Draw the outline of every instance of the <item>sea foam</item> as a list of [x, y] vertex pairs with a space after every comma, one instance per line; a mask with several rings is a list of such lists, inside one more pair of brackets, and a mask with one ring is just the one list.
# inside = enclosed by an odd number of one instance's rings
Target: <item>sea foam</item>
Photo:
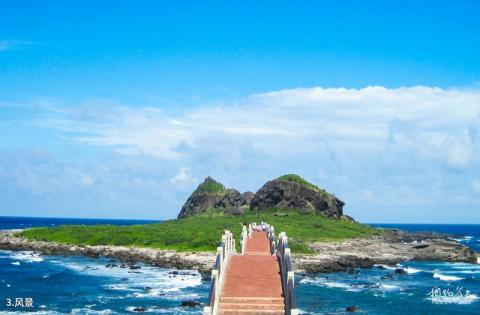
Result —
[[41, 262], [44, 260], [40, 255], [40, 254], [30, 251], [22, 251], [20, 252], [12, 252], [12, 254], [10, 256], [11, 259], [23, 261], [29, 263], [37, 262]]
[[182, 290], [199, 286], [202, 284], [201, 276], [198, 271], [184, 270], [177, 270], [173, 272], [174, 270], [142, 265], [140, 270], [131, 270], [128, 268], [113, 267], [109, 268], [105, 266], [106, 261], [88, 262], [86, 265], [84, 262], [73, 259], [69, 259], [58, 264], [80, 273], [92, 276], [109, 277], [112, 281], [104, 285], [107, 290], [118, 291], [126, 291], [126, 297], [132, 298], [157, 298], [161, 296], [170, 300], [196, 299], [200, 297], [196, 294], [192, 295]]
[[408, 274], [414, 274], [416, 273], [424, 271], [422, 270], [410, 267], [408, 267], [405, 269]]
[[383, 290], [389, 291], [394, 290], [400, 290], [400, 287], [395, 285], [384, 284], [380, 284], [379, 288]]
[[362, 290], [358, 287], [347, 283], [343, 283], [334, 281], [329, 281], [323, 278], [312, 278], [308, 277], [301, 280], [300, 279], [300, 283], [309, 284], [319, 285], [331, 288], [337, 288], [347, 290], [345, 291], [356, 292], [360, 291]]
[[87, 308], [75, 308], [77, 309], [72, 309], [70, 314], [78, 314], [97, 315], [107, 315], [114, 314], [114, 313], [111, 309], [99, 310], [94, 310]]
[[433, 275], [433, 278], [435, 278], [439, 279], [443, 281], [459, 281], [465, 279], [460, 277], [455, 276], [451, 276], [445, 275], [438, 273], [435, 272]]
[[378, 267], [383, 267], [384, 269], [393, 270], [397, 269], [397, 267], [393, 266], [391, 266], [383, 264], [376, 264], [373, 266]]

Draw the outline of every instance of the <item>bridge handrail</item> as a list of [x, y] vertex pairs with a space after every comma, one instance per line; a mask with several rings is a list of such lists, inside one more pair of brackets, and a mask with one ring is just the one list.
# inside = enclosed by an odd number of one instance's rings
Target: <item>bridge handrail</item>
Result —
[[[282, 286], [284, 294], [286, 314], [289, 315], [297, 315], [298, 311], [296, 307], [296, 298], [294, 288], [294, 274], [291, 259], [291, 253], [288, 244], [288, 239], [285, 232], [279, 234], [278, 242], [276, 242], [275, 235], [275, 230], [273, 226], [265, 222], [261, 222], [259, 226], [267, 233], [270, 245], [270, 251], [272, 255], [276, 255], [279, 257]], [[258, 226], [255, 222], [254, 227]]]
[[212, 270], [211, 279], [211, 283], [209, 297], [207, 304], [204, 308], [204, 315], [215, 315], [218, 313], [219, 297], [223, 284], [225, 271], [227, 267], [229, 260], [230, 256], [236, 253], [235, 240], [232, 233], [226, 229], [225, 232], [222, 236], [222, 240], [220, 245], [217, 249], [217, 252], [214, 266]]
[[276, 252], [276, 254], [279, 258], [280, 264], [280, 270], [284, 295], [285, 303], [286, 315], [298, 315], [298, 310], [296, 307], [296, 300], [294, 288], [294, 274], [291, 261], [291, 253], [290, 249], [288, 245], [288, 239], [285, 232], [281, 232], [279, 235]]
[[248, 227], [244, 224], [242, 228], [241, 238], [242, 236], [242, 238], [240, 242], [241, 248], [241, 253], [242, 255], [245, 253], [246, 247], [246, 243], [247, 239], [251, 237], [252, 228], [252, 224], [249, 224]]
[[[252, 231], [259, 228], [266, 232], [269, 240], [271, 254], [278, 256], [280, 268], [281, 279], [285, 305], [285, 310], [287, 315], [298, 315], [298, 310], [296, 307], [296, 298], [294, 288], [294, 275], [291, 258], [291, 252], [288, 243], [288, 239], [285, 232], [281, 232], [278, 237], [278, 241], [276, 241], [274, 227], [262, 221], [260, 224], [255, 223], [242, 226], [242, 231], [241, 250], [244, 255], [246, 240], [251, 237]], [[217, 249], [217, 253], [214, 267], [212, 271], [212, 279], [209, 296], [208, 303], [204, 308], [204, 315], [215, 315], [218, 313], [219, 297], [222, 287], [226, 268], [228, 264], [230, 256], [236, 253], [235, 244], [235, 240], [231, 232], [226, 230], [222, 238], [221, 244]]]

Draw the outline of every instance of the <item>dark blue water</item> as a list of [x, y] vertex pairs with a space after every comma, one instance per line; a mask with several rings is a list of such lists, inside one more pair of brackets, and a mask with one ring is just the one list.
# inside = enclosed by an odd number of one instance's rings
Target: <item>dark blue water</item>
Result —
[[160, 222], [160, 220], [156, 221], [152, 220], [133, 220], [111, 219], [93, 219], [71, 218], [50, 218], [28, 217], [20, 217], [0, 216], [0, 230], [9, 229], [21, 229], [33, 227], [42, 227], [62, 225], [69, 225], [73, 224], [78, 225], [98, 225], [102, 224], [121, 225], [147, 224], [150, 223]]
[[400, 229], [405, 231], [418, 232], [422, 232], [426, 231], [442, 233], [446, 234], [451, 235], [452, 238], [457, 240], [468, 246], [478, 252], [480, 252], [480, 224], [464, 224], [460, 225], [452, 224], [370, 224], [376, 227], [387, 228]]
[[[190, 300], [206, 303], [209, 282], [203, 281], [197, 272], [187, 271], [177, 276], [169, 269], [144, 266], [138, 270], [117, 267], [111, 268], [104, 267], [110, 262], [108, 258], [93, 259], [84, 257], [49, 256], [28, 252], [0, 251], [0, 314], [14, 314], [27, 309], [5, 307], [6, 299], [33, 298], [34, 314], [135, 314], [135, 309], [160, 314], [201, 314], [201, 308], [181, 307], [181, 301]], [[296, 275], [296, 287], [298, 305], [303, 314], [345, 314], [345, 306], [357, 305], [359, 314], [480, 314], [480, 265], [457, 263], [427, 262], [407, 262], [399, 266], [407, 269], [408, 274], [385, 277], [393, 271], [390, 266], [367, 269], [357, 269], [358, 274], [341, 273]], [[463, 243], [474, 248], [480, 248], [480, 225], [377, 225], [383, 227], [398, 228], [413, 231], [433, 231], [451, 234]], [[113, 220], [9, 218], [0, 217], [0, 229], [24, 228], [28, 226], [48, 226], [66, 224], [117, 224], [121, 225], [145, 223], [150, 221]], [[453, 292], [453, 296], [431, 296], [431, 292], [437, 288]]]
[[[207, 301], [209, 283], [202, 280], [200, 274], [195, 271], [181, 271], [177, 274], [172, 274], [174, 270], [147, 266], [140, 264], [141, 269], [135, 270], [117, 267], [107, 269], [106, 265], [113, 263], [120, 267], [121, 262], [103, 258], [95, 259], [84, 257], [49, 256], [31, 252], [0, 251], [0, 314], [14, 314], [20, 312], [32, 311], [36, 314], [120, 314], [137, 313], [141, 310], [151, 313], [172, 314], [200, 314], [200, 308], [181, 307], [181, 301], [197, 301], [203, 303]], [[80, 224], [89, 225], [102, 224], [125, 225], [152, 223], [159, 221], [137, 220], [77, 219], [49, 218], [0, 217], [0, 229], [12, 229], [70, 224]], [[6, 306], [9, 298], [14, 305], [16, 298], [21, 298], [24, 305], [27, 297], [33, 300], [33, 308], [10, 307]]]
[[[113, 261], [105, 258], [95, 259], [79, 257], [44, 256], [29, 252], [16, 252], [0, 251], [0, 295], [2, 302], [0, 309], [0, 314], [6, 314], [1, 311], [21, 311], [17, 308], [4, 306], [6, 299], [27, 298], [33, 298], [34, 310], [39, 311], [43, 314], [118, 314], [131, 313], [136, 307], [156, 313], [181, 314], [187, 313], [199, 314], [199, 309], [190, 309], [180, 306], [183, 300], [192, 300], [203, 302], [207, 300], [208, 283], [202, 282], [201, 277], [197, 272], [186, 271], [181, 275], [175, 275], [168, 269], [145, 266], [138, 270], [117, 267], [111, 268], [104, 267]], [[120, 267], [120, 262], [113, 263]]]
[[[300, 307], [305, 314], [345, 314], [345, 307], [353, 305], [358, 306], [358, 313], [365, 314], [396, 314], [400, 315], [417, 314], [447, 315], [452, 314], [480, 314], [480, 265], [476, 264], [432, 262], [407, 262], [394, 266], [380, 266], [370, 269], [357, 269], [356, 274], [344, 273], [297, 275], [297, 285], [296, 290]], [[480, 225], [436, 225], [414, 224], [371, 224], [383, 228], [396, 228], [412, 232], [427, 231], [451, 234], [453, 238], [480, 252]], [[395, 274], [393, 269], [401, 267], [407, 270], [408, 274]], [[432, 289], [436, 294], [432, 295]], [[446, 294], [438, 294], [439, 291]]]

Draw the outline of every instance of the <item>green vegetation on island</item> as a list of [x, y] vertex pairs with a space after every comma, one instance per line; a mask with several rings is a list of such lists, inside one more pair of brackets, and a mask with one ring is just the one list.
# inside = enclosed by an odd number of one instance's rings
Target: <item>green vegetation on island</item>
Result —
[[306, 180], [298, 175], [294, 174], [287, 174], [277, 178], [277, 180], [282, 180], [296, 183], [304, 186], [322, 194], [326, 196], [334, 196], [326, 191], [327, 190], [322, 189]]
[[356, 222], [343, 214], [343, 202], [331, 194], [295, 174], [288, 174], [266, 183], [254, 194], [250, 192], [241, 193], [234, 189], [226, 187], [209, 176], [202, 182], [186, 201], [179, 214], [179, 219], [152, 224], [125, 226], [102, 225], [92, 226], [77, 225], [27, 229], [19, 234], [30, 240], [46, 241], [74, 245], [109, 245], [133, 247], [145, 247], [183, 251], [214, 251], [219, 244], [220, 238], [226, 228], [240, 241], [242, 225], [257, 222], [267, 222], [275, 227], [277, 234], [283, 231], [287, 233], [292, 250], [297, 253], [312, 253], [311, 244], [316, 242], [333, 241], [340, 241], [351, 238], [363, 238], [381, 234], [380, 230]]
[[379, 230], [344, 218], [338, 219], [331, 219], [320, 213], [303, 213], [299, 211], [272, 209], [261, 211], [246, 211], [242, 215], [228, 216], [214, 209], [210, 209], [204, 213], [181, 219], [164, 221], [160, 223], [128, 226], [99, 225], [95, 226], [71, 225], [43, 228], [34, 228], [23, 231], [19, 234], [27, 239], [47, 241], [75, 245], [110, 245], [134, 247], [145, 247], [183, 251], [214, 251], [219, 244], [220, 237], [225, 229], [231, 230], [239, 241], [243, 223], [267, 222], [275, 227], [277, 234], [284, 230], [289, 237], [291, 249], [294, 253], [313, 253], [308, 244], [315, 242], [336, 241], [359, 237], [369, 237], [383, 233]]
[[195, 193], [199, 194], [203, 193], [208, 194], [220, 194], [224, 193], [226, 189], [224, 185], [218, 182], [214, 181], [208, 181], [199, 186]]

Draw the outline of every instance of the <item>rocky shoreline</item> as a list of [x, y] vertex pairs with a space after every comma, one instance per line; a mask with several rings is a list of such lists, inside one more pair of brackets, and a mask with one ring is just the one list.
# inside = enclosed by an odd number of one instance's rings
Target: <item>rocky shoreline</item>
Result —
[[406, 261], [437, 261], [450, 262], [479, 263], [480, 257], [471, 249], [447, 236], [434, 233], [408, 233], [397, 230], [386, 230], [385, 235], [368, 239], [354, 239], [342, 242], [328, 243], [316, 243], [312, 246], [318, 254], [312, 255], [294, 255], [294, 263], [297, 270], [303, 270], [307, 272], [330, 272], [347, 271], [353, 268], [370, 268], [377, 264], [392, 265]]
[[154, 266], [169, 268], [186, 269], [198, 270], [203, 273], [210, 272], [215, 257], [214, 253], [204, 252], [179, 252], [172, 250], [165, 250], [146, 248], [115, 246], [102, 246], [72, 245], [42, 241], [33, 241], [14, 235], [19, 230], [4, 230], [0, 232], [0, 249], [4, 250], [23, 251], [30, 251], [39, 252], [46, 255], [75, 256], [86, 256], [96, 258], [103, 256], [118, 259], [129, 264], [133, 264], [137, 262], [142, 262]]
[[[309, 255], [299, 254], [293, 254], [294, 269], [298, 272], [331, 272], [346, 271], [352, 268], [369, 268], [377, 264], [393, 265], [400, 262], [412, 260], [478, 263], [478, 256], [474, 251], [454, 240], [442, 235], [430, 233], [407, 233], [396, 230], [387, 230], [384, 236], [365, 239], [354, 239], [342, 242], [311, 244], [317, 253]], [[141, 262], [160, 267], [197, 270], [207, 276], [212, 267], [215, 257], [214, 253], [204, 252], [179, 252], [171, 250], [166, 250], [117, 246], [94, 246], [72, 245], [41, 241], [32, 241], [15, 236], [15, 230], [0, 231], [0, 249], [7, 250], [40, 252], [47, 255], [82, 255], [96, 258], [102, 256], [114, 258], [130, 264]]]

